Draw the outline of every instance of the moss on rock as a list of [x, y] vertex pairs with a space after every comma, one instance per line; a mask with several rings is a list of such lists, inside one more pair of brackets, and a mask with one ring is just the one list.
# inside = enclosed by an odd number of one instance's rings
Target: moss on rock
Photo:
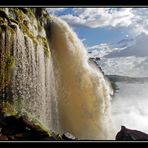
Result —
[[12, 104], [9, 104], [11, 103], [7, 101], [3, 101], [2, 104], [2, 110], [1, 108], [2, 113], [6, 116], [13, 116], [17, 115], [17, 112]]
[[52, 131], [47, 128], [38, 120], [30, 114], [29, 113], [24, 111], [24, 112], [19, 113], [15, 110], [13, 105], [7, 102], [4, 102], [0, 104], [2, 111], [1, 110], [0, 121], [0, 129], [1, 127], [0, 134], [0, 140], [32, 140], [36, 141], [39, 140], [44, 140], [48, 141], [55, 140], [77, 140], [68, 138], [65, 134], [61, 135]]
[[39, 42], [40, 43], [43, 45], [44, 51], [44, 55], [49, 58], [50, 56], [50, 52], [47, 40], [46, 38], [39, 35], [38, 34], [37, 39]]
[[42, 45], [45, 57], [50, 57], [50, 51], [47, 39], [46, 37], [45, 26], [49, 18], [46, 12], [42, 13], [45, 9], [40, 10], [35, 8], [0, 8], [0, 111], [1, 109], [0, 116], [0, 129], [2, 129], [0, 132], [0, 140], [46, 140], [44, 139], [51, 140], [63, 140], [62, 135], [57, 134], [50, 130], [41, 123], [38, 119], [34, 117], [26, 111], [18, 112], [18, 108], [22, 107], [21, 104], [23, 102], [15, 102], [15, 98], [12, 97], [12, 101], [10, 95], [7, 94], [9, 87], [11, 87], [11, 81], [13, 70], [15, 70], [15, 57], [13, 57], [15, 44], [17, 43], [17, 37], [15, 41], [15, 36], [17, 35], [18, 27], [23, 33], [25, 39], [25, 36], [29, 37], [33, 42], [34, 49], [38, 43]]
[[[1, 27], [0, 25], [0, 41], [1, 39], [0, 46], [0, 92], [4, 89], [9, 85], [11, 80], [11, 76], [12, 72], [15, 67], [15, 59], [11, 53], [11, 45], [13, 41], [13, 39], [15, 35], [15, 31], [10, 26], [5, 23], [6, 24], [1, 23], [3, 24], [0, 23]], [[7, 36], [6, 44], [4, 45], [3, 41], [3, 37], [4, 33], [6, 37]]]

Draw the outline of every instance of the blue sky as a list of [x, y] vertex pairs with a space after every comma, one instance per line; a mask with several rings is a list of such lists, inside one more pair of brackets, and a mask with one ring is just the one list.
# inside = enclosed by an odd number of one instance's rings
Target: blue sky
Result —
[[120, 40], [126, 36], [125, 33], [122, 33], [117, 30], [119, 29], [111, 30], [107, 28], [95, 28], [91, 29], [87, 27], [81, 27], [83, 26], [76, 28], [75, 29], [75, 30], [80, 38], [83, 39], [87, 39], [84, 42], [86, 45], [90, 47], [91, 46], [102, 43], [107, 43], [112, 44], [116, 43]]
[[[98, 56], [101, 57], [100, 65], [106, 75], [107, 74], [118, 75], [136, 77], [148, 77], [148, 8], [84, 8], [70, 8], [66, 9], [60, 8], [50, 8], [48, 10], [50, 14], [58, 16], [69, 24], [77, 34], [78, 36], [83, 42], [85, 46], [88, 51], [93, 51], [88, 55], [94, 57]], [[147, 102], [148, 95], [147, 90], [148, 86], [147, 83], [142, 84], [140, 83], [117, 83], [119, 90], [114, 99], [112, 103], [112, 111], [113, 119], [115, 119], [115, 126], [120, 129], [122, 124], [130, 128], [133, 128], [148, 132], [147, 123], [148, 123], [147, 118], [148, 113], [147, 108], [148, 100]]]
[[[148, 46], [147, 42], [148, 36], [148, 8], [47, 8], [50, 15], [54, 15], [59, 17], [67, 22], [73, 29], [77, 34], [84, 44], [87, 50], [92, 52], [91, 56], [97, 56], [101, 57], [101, 64], [104, 71], [108, 74], [113, 74], [135, 76], [148, 76], [148, 50], [147, 46]], [[142, 66], [138, 66], [142, 64]]]
[[[76, 25], [74, 24], [69, 23], [73, 28], [77, 34], [80, 39], [85, 39], [84, 43], [88, 46], [92, 46], [101, 43], [115, 43], [119, 41], [127, 36], [127, 32], [126, 32], [123, 27], [123, 31], [122, 31], [115, 27], [113, 28], [108, 27], [110, 26], [100, 27], [91, 28], [90, 26], [80, 25], [77, 23]], [[52, 14], [62, 17], [65, 17], [69, 15], [70, 14], [74, 16], [79, 16], [74, 11], [75, 8], [61, 8], [63, 9], [55, 8], [49, 8]], [[72, 20], [72, 17], [71, 18]]]

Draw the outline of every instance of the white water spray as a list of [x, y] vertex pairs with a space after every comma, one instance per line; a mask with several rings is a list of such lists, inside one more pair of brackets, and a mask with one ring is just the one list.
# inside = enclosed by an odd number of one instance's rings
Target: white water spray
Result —
[[[49, 43], [51, 56], [47, 58], [44, 49], [44, 45], [37, 40], [37, 43], [34, 43], [34, 39], [23, 32], [19, 26], [15, 24], [15, 33], [11, 34], [9, 29], [7, 29], [2, 33], [0, 42], [2, 54], [8, 48], [15, 60], [15, 68], [11, 77], [11, 82], [9, 85], [9, 95], [5, 90], [2, 94], [5, 100], [9, 99], [13, 101], [18, 111], [22, 112], [25, 110], [38, 119], [45, 125], [52, 130], [62, 133], [69, 132], [79, 139], [98, 140], [108, 140], [114, 139], [114, 132], [111, 117], [109, 88], [102, 73], [97, 68], [92, 66], [88, 61], [87, 51], [82, 43], [77, 36], [67, 24], [59, 18], [53, 17], [51, 22], [47, 28], [52, 29], [45, 31], [51, 34], [48, 39]], [[46, 35], [45, 32], [39, 35], [46, 40]], [[35, 35], [38, 35], [36, 31]]]
[[68, 25], [67, 23], [58, 18], [54, 17], [53, 16], [51, 26], [51, 52], [53, 59], [55, 74], [56, 81], [58, 81], [56, 89], [58, 96], [57, 100], [58, 104], [59, 118], [59, 123], [61, 132], [69, 132], [75, 136], [81, 139], [98, 139], [104, 140], [109, 139], [113, 139], [114, 134], [110, 111], [110, 100], [109, 91], [106, 85], [104, 77], [102, 73], [98, 70], [89, 65], [88, 60], [87, 52], [84, 46], [77, 36]]

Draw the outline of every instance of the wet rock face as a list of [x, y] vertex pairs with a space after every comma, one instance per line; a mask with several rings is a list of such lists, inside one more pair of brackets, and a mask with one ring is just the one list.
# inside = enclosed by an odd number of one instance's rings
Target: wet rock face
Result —
[[72, 135], [70, 133], [66, 133], [62, 135], [62, 139], [67, 140], [76, 140], [76, 138]]
[[1, 121], [0, 125], [1, 129], [1, 134], [0, 139], [3, 140], [44, 140], [44, 138], [50, 140], [50, 139], [49, 135], [45, 132], [37, 128], [31, 123], [28, 122], [25, 118], [21, 117], [17, 118], [14, 116], [10, 116], [5, 118]]
[[147, 141], [148, 139], [148, 134], [141, 132], [142, 131], [128, 129], [124, 126], [121, 126], [121, 130], [117, 133], [116, 138], [117, 141]]
[[[51, 106], [56, 106], [55, 96], [56, 96], [54, 89], [54, 75], [49, 45], [46, 33], [50, 25], [50, 17], [46, 9], [44, 8], [0, 8], [0, 102], [8, 102], [14, 105], [16, 110], [20, 112], [23, 110], [25, 110], [33, 115], [45, 125], [49, 128], [56, 129], [57, 124], [52, 124], [56, 117], [55, 108], [57, 107], [48, 107]], [[51, 114], [54, 114], [54, 120], [53, 117]], [[48, 22], [48, 27], [46, 26]], [[54, 127], [51, 126], [54, 125]]]
[[20, 141], [18, 140], [25, 141], [45, 141], [62, 140], [76, 140], [73, 138], [71, 138], [65, 134], [62, 135], [56, 134], [52, 132], [50, 134], [46, 131], [40, 127], [36, 125], [30, 121], [24, 116], [12, 116], [4, 117], [6, 116], [1, 116], [0, 119], [0, 140], [11, 140]]

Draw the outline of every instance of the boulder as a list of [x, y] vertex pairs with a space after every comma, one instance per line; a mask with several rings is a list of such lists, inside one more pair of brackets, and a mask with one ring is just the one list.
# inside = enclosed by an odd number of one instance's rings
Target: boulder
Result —
[[34, 119], [30, 120], [27, 116], [23, 115], [12, 115], [8, 116], [4, 115], [1, 114], [0, 121], [0, 140], [7, 140], [12, 141], [10, 140], [21, 141], [43, 141], [64, 140], [75, 140], [75, 138], [69, 134], [65, 134], [61, 135], [50, 130], [45, 128], [41, 123]]
[[147, 141], [148, 139], [148, 134], [145, 133], [140, 131], [136, 130], [129, 129], [124, 126], [121, 126], [121, 130], [117, 133], [116, 138], [117, 141]]

